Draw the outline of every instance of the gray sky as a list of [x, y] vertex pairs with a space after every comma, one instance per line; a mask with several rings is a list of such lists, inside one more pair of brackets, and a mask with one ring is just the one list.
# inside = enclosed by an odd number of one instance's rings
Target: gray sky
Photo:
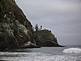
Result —
[[22, 9], [27, 17], [31, 22], [34, 26], [36, 24], [43, 25], [43, 27], [48, 29], [51, 30], [52, 30], [52, 31], [56, 36], [58, 40], [59, 44], [66, 45], [81, 45], [81, 0], [16, 0], [16, 1], [20, 8], [22, 8]]

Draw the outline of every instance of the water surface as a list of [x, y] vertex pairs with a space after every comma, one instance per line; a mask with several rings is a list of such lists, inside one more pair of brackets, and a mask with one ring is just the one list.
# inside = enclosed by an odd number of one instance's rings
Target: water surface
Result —
[[20, 49], [15, 51], [17, 52], [0, 52], [0, 60], [14, 61], [81, 61], [81, 53], [77, 54], [68, 54], [61, 52], [65, 49], [70, 47], [41, 47], [43, 48], [39, 48], [25, 49]]

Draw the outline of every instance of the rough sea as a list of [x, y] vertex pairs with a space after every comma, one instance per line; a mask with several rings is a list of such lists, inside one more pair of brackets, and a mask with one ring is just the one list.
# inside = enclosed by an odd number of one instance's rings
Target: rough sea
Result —
[[[31, 49], [29, 48], [29, 49], [19, 49], [13, 52], [0, 52], [0, 61], [2, 60], [2, 61], [81, 61], [81, 53], [80, 50], [78, 51], [78, 50], [80, 47], [42, 47], [42, 48], [33, 48]], [[72, 53], [71, 52], [69, 53], [69, 51], [77, 51]], [[69, 49], [65, 54], [63, 51], [66, 51], [68, 49]], [[71, 48], [73, 48], [71, 49]], [[66, 50], [65, 50], [66, 49]], [[79, 53], [78, 53], [79, 52]]]

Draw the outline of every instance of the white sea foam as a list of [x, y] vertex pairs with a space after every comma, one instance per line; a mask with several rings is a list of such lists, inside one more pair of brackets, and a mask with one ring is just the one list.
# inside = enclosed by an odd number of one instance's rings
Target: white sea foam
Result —
[[77, 60], [81, 61], [81, 59], [77, 57], [70, 56], [60, 55], [55, 55], [51, 56], [33, 56], [21, 57], [6, 57], [0, 58], [3, 60], [16, 61], [77, 61]]
[[[62, 53], [62, 50], [58, 49], [55, 48], [55, 50], [53, 50], [53, 47], [52, 50], [50, 48], [49, 51], [51, 51], [51, 52], [55, 52], [55, 54], [53, 54], [49, 52], [49, 53], [45, 50], [44, 52], [41, 51], [40, 53], [39, 51], [34, 51], [33, 49], [32, 52], [0, 52], [0, 60], [6, 60], [6, 61], [81, 61], [81, 55], [80, 54], [72, 54], [72, 55], [70, 55], [71, 53], [74, 53], [73, 51], [80, 53], [81, 49], [80, 48], [68, 48], [68, 49], [65, 49], [63, 48], [64, 50], [63, 51], [64, 53]], [[67, 52], [72, 51], [70, 54], [64, 54], [67, 51]], [[62, 54], [59, 54], [60, 51]], [[57, 53], [56, 51], [58, 51]], [[53, 50], [53, 51], [52, 50]], [[76, 50], [76, 51], [75, 51]], [[45, 51], [46, 51], [46, 52]]]
[[65, 49], [64, 48], [63, 53], [81, 53], [81, 48], [67, 48], [69, 49]]
[[[1, 60], [8, 60], [8, 61], [77, 61], [78, 60], [78, 61], [81, 61], [81, 58], [80, 57], [75, 57], [75, 56], [68, 56], [68, 55], [52, 55], [53, 54], [41, 53], [41, 52], [38, 52], [38, 53], [37, 52], [34, 52], [34, 53], [5, 53], [0, 55], [4, 55], [4, 57], [0, 57]], [[17, 55], [21, 55], [21, 56], [17, 56], [17, 57], [16, 56], [15, 57], [11, 57], [11, 54], [13, 55], [13, 54], [16, 55], [17, 54]], [[6, 54], [10, 55], [8, 57], [5, 56]], [[23, 55], [23, 54], [25, 54]], [[24, 56], [25, 55], [25, 56]]]

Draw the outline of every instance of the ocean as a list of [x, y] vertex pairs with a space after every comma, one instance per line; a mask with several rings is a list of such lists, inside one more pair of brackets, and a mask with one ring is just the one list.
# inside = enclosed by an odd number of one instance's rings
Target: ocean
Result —
[[71, 48], [81, 48], [81, 47], [43, 47], [41, 48], [31, 48], [23, 49], [19, 49], [15, 51], [11, 52], [0, 52], [0, 60], [5, 61], [81, 61], [81, 53], [78, 53], [78, 50], [77, 53], [66, 53], [62, 52], [66, 49]]

